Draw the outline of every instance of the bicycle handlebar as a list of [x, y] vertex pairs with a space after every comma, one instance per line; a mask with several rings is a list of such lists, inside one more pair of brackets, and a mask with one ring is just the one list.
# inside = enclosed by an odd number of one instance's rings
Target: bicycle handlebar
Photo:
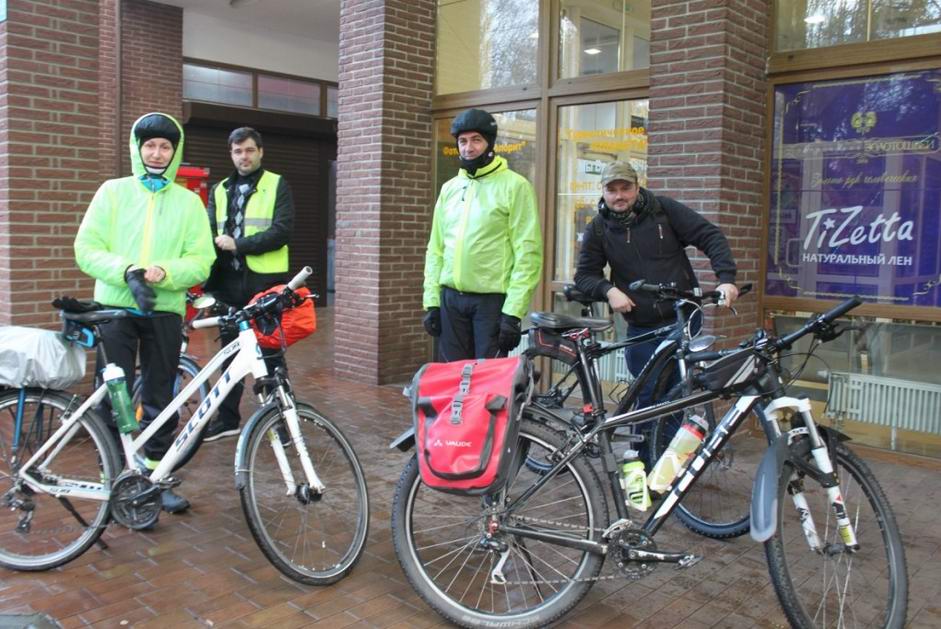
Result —
[[194, 320], [190, 322], [190, 326], [195, 329], [198, 329], [218, 326], [222, 317], [217, 316], [213, 317], [210, 317], [199, 319]]
[[778, 338], [773, 344], [779, 349], [786, 349], [792, 346], [794, 342], [803, 336], [811, 332], [819, 330], [830, 325], [835, 320], [863, 303], [857, 295], [842, 302], [830, 310], [810, 320], [797, 330], [783, 337]]
[[[716, 290], [698, 294], [697, 289], [691, 290], [685, 290], [677, 287], [676, 282], [662, 283], [649, 283], [643, 279], [639, 279], [629, 284], [629, 289], [638, 292], [647, 292], [655, 294], [662, 299], [702, 299], [714, 303], [719, 303], [722, 297], [722, 293]], [[739, 287], [739, 297], [743, 296], [751, 291], [753, 286], [752, 283], [746, 283]]]

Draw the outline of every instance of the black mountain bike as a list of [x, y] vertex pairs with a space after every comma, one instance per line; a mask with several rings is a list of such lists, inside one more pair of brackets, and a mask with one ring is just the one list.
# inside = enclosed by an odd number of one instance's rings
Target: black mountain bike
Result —
[[[812, 333], [816, 344], [832, 340], [846, 330], [832, 323], [861, 302], [851, 298], [785, 337], [774, 338], [761, 330], [736, 350], [700, 353], [689, 360], [711, 364], [694, 377], [697, 391], [673, 401], [599, 420], [585, 432], [553, 430], [547, 423], [523, 419], [517, 450], [516, 472], [503, 489], [491, 495], [470, 497], [430, 490], [422, 483], [414, 456], [402, 473], [394, 496], [392, 530], [396, 554], [412, 586], [440, 615], [462, 626], [541, 627], [558, 619], [578, 603], [600, 577], [605, 558], [613, 554], [619, 577], [641, 579], [663, 563], [689, 569], [703, 558], [692, 553], [659, 549], [655, 537], [666, 519], [686, 497], [754, 408], [763, 408], [759, 417], [769, 442], [756, 477], [751, 508], [751, 536], [764, 544], [772, 583], [789, 622], [796, 627], [904, 627], [909, 589], [901, 536], [887, 498], [866, 464], [846, 446], [847, 437], [814, 421], [809, 400], [787, 396], [779, 356], [801, 337]], [[690, 462], [680, 470], [642, 525], [628, 518], [609, 436], [613, 429], [674, 413], [724, 397], [734, 403], [705, 439]], [[609, 518], [606, 494], [591, 462], [597, 454], [615, 500], [617, 518]], [[533, 471], [524, 461], [535, 458], [550, 465], [549, 471]]]
[[[673, 284], [649, 284], [641, 280], [630, 285], [632, 290], [653, 293], [658, 300], [672, 303], [676, 316], [674, 323], [636, 337], [613, 343], [601, 344], [594, 335], [613, 325], [609, 319], [578, 318], [554, 313], [534, 313], [531, 317], [534, 326], [528, 330], [529, 340], [526, 354], [532, 358], [542, 357], [549, 360], [548, 375], [562, 375], [553, 380], [545, 391], [534, 396], [529, 412], [531, 418], [545, 422], [560, 430], [576, 429], [583, 432], [607, 414], [598, 367], [599, 361], [620, 349], [646, 342], [659, 342], [657, 349], [642, 370], [619, 395], [612, 396], [616, 404], [613, 415], [621, 415], [635, 408], [638, 397], [648, 382], [653, 381], [653, 401], [660, 402], [676, 399], [692, 389], [692, 377], [701, 366], [690, 360], [689, 356], [710, 348], [717, 337], [697, 334], [703, 307], [719, 305], [721, 293], [680, 290]], [[743, 424], [677, 510], [677, 516], [684, 525], [697, 534], [716, 539], [734, 538], [748, 532], [752, 480], [767, 442], [761, 432], [757, 409], [753, 418]], [[711, 429], [717, 425], [713, 404], [708, 402], [656, 421], [648, 431], [650, 464], [662, 455], [686, 414], [694, 413], [705, 419]], [[636, 424], [610, 436], [615, 443], [627, 440], [631, 449], [643, 438]], [[589, 312], [593, 300], [569, 285], [564, 291], [567, 299], [583, 304], [583, 313]], [[741, 297], [750, 292], [752, 284], [741, 286]]]

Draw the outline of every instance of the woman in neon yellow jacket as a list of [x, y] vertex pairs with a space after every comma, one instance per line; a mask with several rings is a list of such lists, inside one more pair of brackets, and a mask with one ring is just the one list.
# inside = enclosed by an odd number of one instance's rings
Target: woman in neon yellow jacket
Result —
[[522, 176], [509, 169], [505, 159], [494, 154], [497, 125], [492, 116], [483, 110], [471, 109], [457, 115], [450, 130], [456, 140], [462, 167], [458, 175], [443, 185], [435, 207], [431, 234], [426, 251], [423, 306], [428, 311], [423, 324], [430, 335], [439, 337], [439, 359], [447, 361], [487, 357], [516, 348], [520, 339], [520, 321], [527, 313], [532, 296], [541, 276], [543, 260], [542, 237], [536, 200], [532, 185]]
[[[97, 191], [84, 216], [73, 246], [79, 268], [95, 279], [94, 300], [110, 307], [127, 308], [134, 315], [101, 325], [102, 342], [109, 361], [123, 368], [128, 386], [132, 390], [138, 349], [140, 354], [142, 380], [141, 401], [143, 409], [142, 426], [146, 427], [172, 399], [181, 342], [186, 289], [207, 279], [215, 254], [206, 210], [198, 195], [173, 182], [183, 155], [183, 129], [177, 121], [166, 114], [152, 113], [140, 117], [131, 128], [130, 149], [133, 176], [105, 181]], [[171, 446], [176, 421], [171, 419], [145, 446], [146, 465], [153, 468]], [[190, 503], [167, 488], [161, 494], [162, 507], [169, 512], [184, 511]], [[104, 417], [111, 417], [105, 401]], [[99, 353], [99, 370], [104, 366]]]

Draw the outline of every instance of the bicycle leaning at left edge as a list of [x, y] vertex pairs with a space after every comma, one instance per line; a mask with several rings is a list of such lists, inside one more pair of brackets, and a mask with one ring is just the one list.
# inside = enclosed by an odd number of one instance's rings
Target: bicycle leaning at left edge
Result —
[[[108, 383], [118, 366], [107, 364], [104, 383], [84, 402], [69, 393], [40, 389], [11, 389], [0, 395], [0, 565], [15, 570], [46, 570], [74, 560], [96, 542], [105, 547], [100, 537], [111, 520], [135, 530], [152, 527], [160, 514], [160, 492], [176, 482], [170, 475], [234, 385], [251, 373], [262, 405], [246, 423], [239, 438], [235, 460], [236, 482], [245, 518], [253, 536], [265, 556], [286, 576], [306, 584], [323, 585], [338, 581], [350, 571], [363, 552], [368, 529], [369, 503], [363, 470], [348, 440], [337, 427], [310, 405], [295, 401], [290, 381], [282, 368], [269, 375], [250, 322], [280, 315], [301, 302], [295, 291], [312, 272], [307, 266], [279, 293], [271, 293], [232, 314], [197, 320], [193, 327], [225, 327], [238, 330], [238, 338], [222, 348], [144, 431], [135, 435], [136, 421], [129, 401], [119, 413], [120, 445], [94, 409], [109, 394], [116, 410], [123, 405], [110, 394]], [[233, 358], [201, 405], [178, 434], [166, 455], [152, 472], [135, 464], [136, 455], [152, 436], [228, 358]], [[127, 315], [126, 311], [112, 309], [62, 313], [68, 336], [96, 342], [99, 324]]]

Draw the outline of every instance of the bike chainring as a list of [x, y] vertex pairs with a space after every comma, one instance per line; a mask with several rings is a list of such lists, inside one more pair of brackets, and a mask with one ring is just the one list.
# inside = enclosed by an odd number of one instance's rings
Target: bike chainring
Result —
[[630, 550], [635, 549], [654, 553], [657, 549], [656, 544], [650, 536], [640, 529], [628, 528], [620, 531], [614, 540], [620, 552], [618, 567], [622, 575], [633, 580], [637, 580], [647, 576], [654, 570], [656, 563], [648, 560], [642, 561], [630, 558]]
[[148, 529], [156, 523], [161, 509], [161, 491], [145, 476], [135, 470], [129, 470], [122, 473], [113, 483], [111, 493], [111, 515], [120, 524], [134, 530]]

